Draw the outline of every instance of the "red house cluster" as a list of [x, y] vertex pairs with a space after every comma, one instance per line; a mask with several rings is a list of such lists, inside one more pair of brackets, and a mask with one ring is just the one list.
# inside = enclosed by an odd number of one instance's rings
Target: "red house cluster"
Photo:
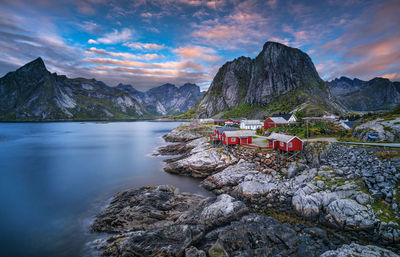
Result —
[[215, 134], [211, 135], [210, 139], [216, 141], [221, 141], [223, 144], [228, 145], [244, 145], [251, 144], [252, 142], [253, 131], [241, 130], [236, 129], [238, 128], [231, 127], [227, 127], [223, 126], [225, 127], [218, 127], [214, 129], [214, 133]]
[[245, 120], [245, 118], [230, 118], [226, 120], [226, 123], [236, 124], [240, 124], [242, 120]]
[[272, 133], [271, 135], [267, 137], [268, 143], [268, 148], [274, 149], [278, 149], [289, 152], [290, 151], [299, 151], [303, 149], [303, 141], [297, 137], [296, 136], [284, 135], [285, 134]]

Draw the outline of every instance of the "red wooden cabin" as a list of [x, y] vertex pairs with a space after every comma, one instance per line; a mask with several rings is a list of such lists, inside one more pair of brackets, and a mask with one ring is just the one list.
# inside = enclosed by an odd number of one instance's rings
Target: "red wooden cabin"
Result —
[[275, 149], [279, 149], [285, 151], [299, 151], [303, 149], [303, 141], [297, 137], [296, 136], [284, 135], [285, 134], [272, 133], [271, 135], [267, 137], [268, 141], [268, 144], [269, 148]]
[[240, 131], [225, 131], [222, 135], [222, 142], [227, 145], [250, 144], [252, 143], [252, 137], [254, 134], [254, 132], [252, 131], [242, 130]]
[[223, 120], [214, 120], [214, 125], [218, 125], [223, 126], [225, 125], [225, 121]]
[[288, 121], [281, 117], [271, 117], [264, 121], [264, 128], [265, 130], [271, 128], [285, 126], [286, 126], [290, 123]]
[[214, 129], [214, 133], [211, 137], [212, 140], [217, 140], [222, 141], [222, 134], [226, 131], [235, 131], [238, 129], [234, 127], [230, 127], [224, 126], [222, 127], [215, 127]]
[[240, 124], [242, 120], [245, 120], [245, 118], [228, 118], [226, 121], [226, 122], [234, 124]]

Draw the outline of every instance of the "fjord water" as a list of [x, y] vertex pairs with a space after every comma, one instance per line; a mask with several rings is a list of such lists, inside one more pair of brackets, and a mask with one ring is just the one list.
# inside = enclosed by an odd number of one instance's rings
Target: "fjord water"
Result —
[[180, 124], [175, 122], [147, 122], [120, 122], [102, 123], [88, 122], [84, 123], [74, 122], [46, 123], [0, 123], [0, 256], [87, 256], [92, 254], [88, 242], [100, 236], [88, 233], [88, 228], [94, 217], [109, 201], [114, 194], [122, 190], [148, 185], [171, 184], [177, 186], [183, 191], [207, 194], [194, 179], [171, 175], [162, 171], [162, 158], [151, 156], [154, 149], [164, 143], [161, 136]]

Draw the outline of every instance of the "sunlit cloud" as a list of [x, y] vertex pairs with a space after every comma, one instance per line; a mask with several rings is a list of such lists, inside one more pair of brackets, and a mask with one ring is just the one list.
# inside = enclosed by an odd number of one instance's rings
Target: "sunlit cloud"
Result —
[[216, 55], [217, 52], [214, 49], [200, 46], [188, 46], [184, 47], [180, 47], [172, 51], [176, 53], [183, 59], [188, 59], [197, 60], [195, 59], [203, 60], [209, 62], [215, 62], [221, 59], [221, 57]]
[[114, 44], [124, 42], [129, 40], [132, 39], [133, 33], [131, 29], [125, 28], [120, 31], [114, 29], [113, 32], [106, 34], [102, 37], [101, 37], [96, 40], [90, 39], [89, 41], [93, 42], [97, 42], [105, 44]]

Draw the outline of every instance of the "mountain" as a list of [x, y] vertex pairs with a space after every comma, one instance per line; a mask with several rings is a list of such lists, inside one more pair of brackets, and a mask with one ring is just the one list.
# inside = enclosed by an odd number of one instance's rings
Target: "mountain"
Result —
[[120, 85], [116, 87], [110, 87], [100, 81], [93, 79], [77, 78], [71, 79], [66, 76], [48, 72], [42, 58], [38, 58], [13, 72], [8, 73], [0, 79], [0, 120], [47, 120], [112, 119], [127, 119], [150, 118], [171, 113], [181, 113], [185, 111], [202, 96], [199, 87], [193, 84], [186, 84], [179, 88], [169, 84], [158, 87], [142, 93], [129, 85]]
[[383, 78], [377, 78], [367, 81], [363, 81], [356, 78], [352, 80], [346, 77], [337, 78], [327, 83], [327, 84], [331, 89], [331, 91], [340, 101], [344, 105], [349, 109], [353, 111], [366, 111], [389, 110], [400, 104], [400, 82], [391, 82], [390, 80]]
[[187, 114], [189, 116], [210, 117], [215, 115], [220, 116], [251, 116], [258, 117], [276, 111], [288, 112], [301, 109], [311, 115], [318, 115], [324, 112], [342, 113], [346, 110], [331, 93], [329, 88], [319, 76], [310, 57], [299, 49], [292, 48], [276, 42], [267, 42], [258, 56], [254, 59], [242, 57], [226, 63], [218, 71], [205, 95]]
[[179, 114], [185, 112], [195, 104], [204, 94], [204, 92], [200, 92], [200, 88], [194, 84], [187, 83], [180, 87], [179, 88], [174, 85], [168, 83], [161, 86], [157, 87], [151, 89], [146, 92], [141, 92], [135, 89], [130, 85], [119, 84], [117, 88], [124, 91], [128, 93], [142, 105], [151, 113], [154, 113], [160, 115], [174, 115]]

